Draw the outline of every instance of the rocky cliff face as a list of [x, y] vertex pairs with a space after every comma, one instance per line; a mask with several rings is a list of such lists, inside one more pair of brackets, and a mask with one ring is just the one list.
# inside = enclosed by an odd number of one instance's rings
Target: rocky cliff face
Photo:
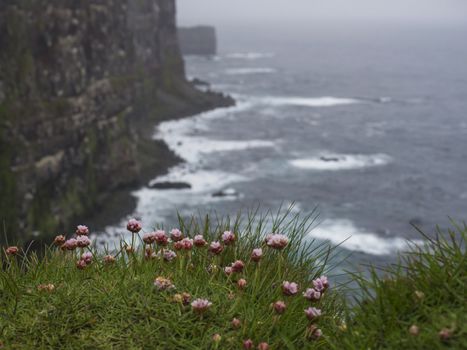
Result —
[[91, 0], [87, 1], [57, 0], [16, 1], [2, 0], [0, 7], [0, 219], [8, 234], [25, 236], [36, 230], [41, 233], [55, 234], [56, 229], [70, 224], [72, 219], [91, 210], [105, 198], [105, 194], [116, 188], [136, 182], [140, 178], [142, 163], [138, 161], [142, 142], [148, 154], [153, 151], [144, 139], [153, 124], [160, 119], [184, 114], [211, 107], [217, 103], [231, 103], [215, 94], [202, 94], [194, 89], [185, 81], [183, 60], [180, 55], [175, 24], [175, 0]]

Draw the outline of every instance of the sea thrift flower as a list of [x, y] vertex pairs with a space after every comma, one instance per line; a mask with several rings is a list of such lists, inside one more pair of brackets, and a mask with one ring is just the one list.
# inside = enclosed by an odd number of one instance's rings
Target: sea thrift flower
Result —
[[210, 252], [216, 255], [220, 254], [223, 250], [224, 249], [222, 245], [218, 242], [216, 241], [211, 243], [209, 249]]
[[282, 288], [284, 295], [291, 296], [292, 296], [298, 293], [298, 284], [294, 282], [292, 282], [284, 281], [282, 287]]
[[147, 244], [151, 244], [155, 242], [155, 237], [154, 232], [150, 232], [152, 233], [148, 233], [144, 234], [142, 238], [144, 243]]
[[183, 236], [182, 232], [178, 229], [172, 229], [170, 233], [170, 235], [171, 239], [175, 242], [181, 241], [183, 237]]
[[284, 313], [286, 309], [286, 305], [285, 302], [281, 301], [275, 301], [277, 302], [273, 303], [273, 307], [276, 313], [281, 314], [283, 314]]
[[165, 232], [166, 231], [160, 230], [153, 232], [153, 234], [155, 242], [159, 245], [164, 246], [168, 244], [168, 238]]
[[253, 349], [254, 345], [253, 341], [250, 339], [246, 339], [248, 340], [243, 341], [243, 348], [247, 350]]
[[219, 334], [214, 334], [212, 338], [215, 343], [219, 343], [222, 339], [221, 335]]
[[89, 246], [91, 243], [91, 241], [87, 236], [83, 235], [77, 237], [76, 242], [78, 247], [83, 248]]
[[233, 272], [234, 272], [238, 273], [243, 271], [245, 265], [242, 260], [238, 260], [231, 264], [232, 268]]
[[307, 337], [310, 339], [316, 340], [320, 338], [322, 335], [322, 331], [316, 325], [312, 324], [307, 329]]
[[175, 287], [170, 279], [169, 279], [162, 277], [158, 277], [154, 280], [154, 284], [156, 288], [160, 291], [164, 291], [174, 289]]
[[314, 289], [322, 293], [323, 292], [329, 287], [329, 283], [327, 277], [325, 276], [321, 276], [313, 281]]
[[115, 262], [116, 260], [114, 256], [110, 255], [106, 255], [105, 257], [104, 255], [103, 261], [104, 259], [104, 263], [109, 264], [111, 264]]
[[59, 235], [54, 238], [54, 242], [53, 243], [58, 246], [61, 246], [64, 242], [65, 244], [66, 239], [64, 235]]
[[194, 238], [194, 245], [197, 247], [203, 247], [207, 245], [207, 243], [203, 236], [201, 235], [196, 235]]
[[313, 320], [317, 318], [322, 314], [321, 310], [314, 307], [310, 307], [304, 310], [306, 316], [309, 320]]
[[87, 226], [83, 225], [78, 225], [76, 231], [76, 235], [80, 236], [85, 235], [87, 236], [89, 233], [89, 228]]
[[130, 219], [127, 224], [127, 230], [133, 233], [138, 233], [142, 228], [142, 224], [137, 220], [133, 218], [134, 219]]
[[224, 271], [227, 276], [230, 276], [233, 272], [233, 271], [232, 267], [228, 266], [224, 268]]
[[288, 239], [285, 235], [279, 234], [270, 234], [272, 235], [268, 235], [267, 240], [266, 242], [268, 246], [275, 249], [280, 249], [278, 250], [285, 248], [288, 244]]
[[176, 258], [177, 256], [175, 252], [171, 250], [164, 250], [163, 254], [163, 258], [164, 260], [169, 262]]
[[235, 318], [231, 321], [231, 324], [233, 329], [237, 329], [241, 327], [241, 321], [239, 319]]
[[269, 348], [269, 347], [268, 343], [264, 342], [261, 342], [258, 346], [258, 350], [268, 350]]
[[6, 255], [11, 256], [17, 255], [19, 251], [19, 248], [15, 246], [12, 246], [8, 247], [5, 251]]
[[81, 259], [82, 260], [87, 264], [90, 264], [92, 262], [93, 258], [93, 256], [91, 252], [86, 252], [82, 254]]
[[76, 266], [78, 269], [82, 270], [86, 268], [87, 264], [84, 260], [81, 259], [77, 261]]
[[185, 238], [184, 238], [180, 241], [182, 248], [182, 249], [187, 250], [191, 250], [193, 247], [193, 239]]
[[414, 325], [413, 325], [409, 328], [409, 332], [412, 336], [416, 336], [420, 334], [419, 333], [420, 331], [418, 326]]
[[308, 300], [312, 301], [316, 301], [320, 299], [321, 297], [321, 293], [313, 288], [308, 288], [303, 294], [304, 297]]
[[78, 244], [77, 240], [73, 238], [66, 240], [65, 242], [62, 246], [63, 249], [69, 250], [73, 250], [77, 248]]
[[194, 300], [191, 304], [193, 311], [199, 314], [201, 314], [207, 311], [212, 305], [213, 304], [206, 299], [197, 298], [199, 299]]
[[251, 256], [251, 260], [255, 262], [259, 262], [261, 260], [263, 253], [262, 249], [260, 248], [255, 248], [257, 249], [253, 249]]
[[444, 328], [438, 333], [439, 337], [442, 341], [447, 341], [451, 338], [453, 334], [452, 330], [448, 329], [449, 328]]
[[225, 231], [222, 235], [222, 240], [225, 245], [229, 245], [234, 243], [236, 238], [235, 234], [233, 232], [229, 231]]
[[243, 290], [244, 289], [245, 289], [247, 285], [247, 281], [246, 280], [242, 278], [243, 279], [239, 279], [237, 283], [238, 287]]

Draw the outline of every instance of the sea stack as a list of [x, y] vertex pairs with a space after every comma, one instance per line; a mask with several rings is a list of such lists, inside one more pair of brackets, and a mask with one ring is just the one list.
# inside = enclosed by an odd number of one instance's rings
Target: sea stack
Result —
[[178, 32], [180, 47], [182, 54], [187, 55], [192, 55], [211, 56], [217, 54], [217, 42], [216, 31], [214, 27], [210, 26], [196, 26], [194, 27], [179, 27]]

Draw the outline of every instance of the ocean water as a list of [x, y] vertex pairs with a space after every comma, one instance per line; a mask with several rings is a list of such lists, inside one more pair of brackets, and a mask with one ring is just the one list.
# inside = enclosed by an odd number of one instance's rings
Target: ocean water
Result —
[[[167, 175], [156, 178], [153, 182], [173, 181], [190, 183], [192, 189], [160, 190], [144, 187], [133, 193], [138, 202], [135, 212], [128, 215], [140, 217], [147, 225], [163, 224], [167, 229], [177, 225], [176, 211], [184, 215], [214, 212], [234, 215], [241, 209], [260, 207], [273, 210], [295, 203], [294, 210], [306, 213], [318, 207], [320, 224], [309, 233], [310, 239], [324, 240], [341, 245], [341, 253], [351, 253], [350, 263], [374, 262], [378, 264], [394, 261], [397, 252], [406, 248], [406, 239], [419, 240], [420, 236], [410, 224], [416, 224], [430, 234], [436, 226], [449, 227], [451, 218], [461, 221], [467, 219], [467, 44], [467, 27], [429, 26], [336, 26], [324, 24], [293, 29], [273, 28], [225, 28], [219, 30], [220, 51], [217, 57], [186, 57], [187, 75], [210, 82], [212, 89], [231, 94], [238, 100], [236, 106], [212, 111], [181, 120], [163, 122], [154, 131], [154, 138], [164, 140], [185, 162], [171, 169]], [[110, 237], [121, 230], [121, 225], [105, 228]], [[212, 196], [219, 191], [225, 191], [225, 197]]]

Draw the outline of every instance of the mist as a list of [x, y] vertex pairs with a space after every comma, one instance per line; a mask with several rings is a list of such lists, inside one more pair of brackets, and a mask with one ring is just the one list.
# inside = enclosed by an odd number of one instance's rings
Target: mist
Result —
[[306, 23], [312, 21], [374, 21], [420, 23], [467, 23], [467, 2], [463, 0], [394, 0], [390, 1], [374, 0], [329, 0], [325, 1], [309, 0], [213, 0], [178, 0], [178, 19], [180, 24], [187, 25], [202, 23], [214, 24], [219, 26], [238, 23], [250, 24], [255, 23]]

